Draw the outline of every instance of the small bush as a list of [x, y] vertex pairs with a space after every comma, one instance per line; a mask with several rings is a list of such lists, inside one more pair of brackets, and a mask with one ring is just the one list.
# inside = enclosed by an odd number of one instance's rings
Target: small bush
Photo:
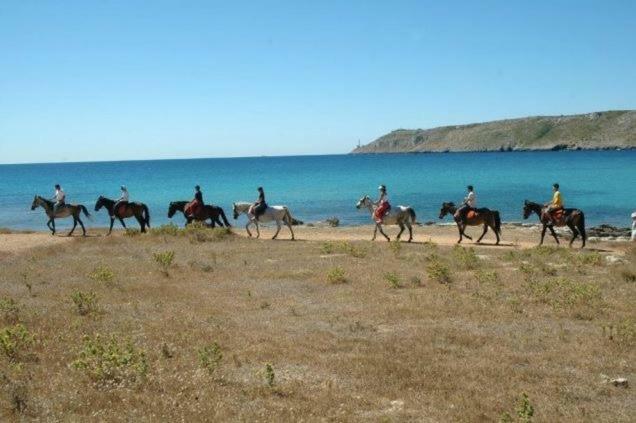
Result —
[[429, 257], [429, 261], [426, 267], [427, 273], [429, 278], [436, 281], [440, 283], [449, 283], [451, 280], [451, 276], [450, 269], [436, 256]]
[[480, 284], [493, 284], [497, 282], [499, 278], [497, 272], [494, 270], [480, 270], [475, 273], [475, 277]]
[[324, 242], [321, 246], [321, 253], [326, 254], [332, 254], [337, 252], [347, 254], [353, 257], [358, 258], [364, 258], [366, 255], [366, 251], [362, 249], [347, 241], [341, 242]]
[[453, 255], [457, 263], [461, 268], [469, 270], [474, 269], [479, 265], [479, 259], [476, 255], [473, 248], [466, 248], [456, 245], [453, 248]]
[[198, 350], [199, 364], [211, 374], [218, 368], [223, 357], [222, 352], [218, 344], [215, 342]]
[[272, 387], [274, 386], [275, 377], [275, 373], [272, 365], [268, 363], [267, 363], [264, 370], [264, 375], [267, 386], [271, 388]]
[[601, 293], [599, 288], [596, 284], [581, 282], [576, 282], [564, 277], [556, 277], [543, 281], [531, 283], [530, 286], [531, 291], [538, 300], [553, 307], [555, 309], [567, 309], [576, 306], [591, 306], [596, 304], [601, 298]]
[[145, 352], [135, 347], [130, 340], [122, 341], [113, 336], [106, 342], [99, 334], [94, 337], [85, 336], [82, 347], [76, 360], [71, 363], [72, 367], [82, 371], [93, 381], [100, 384], [105, 383], [120, 384], [138, 381], [147, 374], [148, 368]]
[[3, 298], [0, 298], [0, 316], [2, 320], [8, 323], [17, 323], [19, 316], [20, 308], [17, 302], [11, 298], [7, 297]]
[[16, 361], [19, 357], [34, 341], [33, 336], [28, 331], [24, 325], [20, 324], [17, 324], [13, 326], [3, 328], [0, 332], [0, 351], [11, 361]]
[[389, 243], [389, 245], [391, 250], [395, 256], [398, 256], [400, 253], [402, 249], [402, 244], [399, 240], [395, 240]]
[[597, 252], [593, 252], [591, 253], [583, 253], [576, 255], [576, 262], [581, 265], [602, 266], [604, 263], [603, 257]]
[[608, 339], [615, 342], [620, 345], [630, 347], [636, 344], [636, 320], [632, 319], [625, 319], [616, 323], [607, 325], [603, 327], [603, 332]]
[[100, 265], [93, 270], [88, 276], [91, 279], [98, 282], [109, 283], [113, 281], [115, 276], [114, 272], [107, 266], [103, 265]]
[[124, 234], [125, 236], [129, 237], [133, 237], [137, 236], [141, 234], [141, 232], [139, 229], [133, 228], [126, 228]]
[[174, 259], [175, 253], [174, 251], [165, 251], [163, 252], [158, 252], [153, 254], [154, 259], [160, 267], [162, 271], [166, 274], [168, 273], [168, 270], [172, 264]]
[[344, 269], [341, 267], [335, 267], [331, 269], [330, 269], [327, 275], [327, 277], [328, 281], [332, 284], [337, 284], [346, 283], [347, 281]]
[[418, 276], [412, 276], [410, 279], [411, 284], [416, 287], [421, 286], [422, 282], [420, 277]]
[[150, 234], [153, 235], [159, 235], [174, 236], [178, 235], [179, 231], [179, 229], [177, 225], [173, 223], [168, 223], [170, 224], [166, 224], [150, 229]]
[[81, 291], [76, 291], [71, 294], [71, 298], [76, 307], [78, 314], [82, 315], [86, 315], [91, 313], [95, 311], [97, 307], [97, 298], [95, 293], [91, 292], [85, 293]]
[[389, 272], [384, 274], [384, 279], [388, 282], [390, 287], [396, 289], [401, 287], [400, 279], [399, 278], [395, 273]]
[[[523, 393], [519, 399], [518, 398], [517, 407], [515, 413], [518, 417], [516, 421], [521, 423], [531, 423], [534, 413], [534, 408], [530, 402], [528, 397], [526, 393]], [[500, 422], [505, 423], [510, 423], [515, 422], [515, 420], [508, 412], [504, 412], [501, 417]]]
[[636, 273], [632, 271], [629, 269], [622, 269], [620, 272], [621, 278], [626, 282], [631, 283], [636, 282]]

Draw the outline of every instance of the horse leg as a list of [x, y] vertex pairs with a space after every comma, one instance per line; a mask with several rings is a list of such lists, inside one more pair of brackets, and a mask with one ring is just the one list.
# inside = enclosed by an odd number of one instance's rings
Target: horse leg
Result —
[[463, 236], [463, 231], [460, 223], [457, 223], [457, 226], [459, 234], [459, 241], [458, 239], [457, 244], [461, 243]]
[[86, 231], [82, 221], [80, 217], [78, 216], [77, 220], [79, 223], [81, 227], [83, 232], [83, 236], [86, 236]]
[[571, 248], [575, 239], [577, 238], [578, 234], [578, 232], [574, 225], [571, 223], [567, 223], [567, 225], [571, 230], [573, 234], [572, 238], [570, 239], [569, 246]]
[[[127, 229], [124, 221], [123, 218], [118, 218], [118, 220], [119, 220], [121, 224], [124, 229]], [[137, 220], [139, 221], [138, 217]], [[141, 223], [140, 224], [141, 226]]]
[[70, 231], [67, 236], [71, 236], [73, 233], [77, 225], [77, 217], [73, 216], [73, 226], [71, 230]]
[[381, 225], [378, 224], [377, 227], [382, 235], [386, 238], [386, 240], [390, 242], [390, 238], [386, 235], [381, 226]]
[[399, 224], [400, 230], [396, 238], [399, 242], [402, 232], [403, 234], [403, 232], [405, 228], [404, 224], [401, 223]]
[[55, 233], [54, 229], [51, 225], [51, 223], [52, 219], [49, 219], [46, 224], [48, 228], [52, 231], [52, 235], [53, 234]]
[[291, 240], [295, 240], [295, 236], [292, 228], [292, 224], [291, 219], [286, 216], [284, 220], [284, 221], [286, 225], [289, 229], [291, 233]]
[[476, 243], [480, 243], [483, 238], [486, 234], [488, 230], [488, 224], [486, 223], [484, 223], [484, 226], [483, 231], [481, 235], [476, 242]]
[[252, 234], [250, 230], [249, 231], [249, 226], [251, 223], [248, 219], [248, 222], [245, 227], [245, 228], [247, 232], [249, 237], [252, 237]]
[[558, 237], [555, 231], [554, 230], [553, 226], [551, 225], [552, 226], [548, 226], [551, 232], [551, 233], [555, 240], [557, 244], [560, 244]]
[[277, 229], [276, 232], [272, 238], [272, 239], [276, 239], [281, 229], [281, 225], [279, 220], [276, 220]]
[[376, 227], [375, 225], [373, 236], [371, 241], [375, 241], [378, 229], [378, 225], [379, 226], [376, 222]]
[[260, 230], [259, 226], [258, 221], [255, 220], [254, 222], [256, 229], [257, 233], [257, 237], [256, 237], [257, 239], [260, 238]]
[[407, 222], [406, 225], [408, 229], [409, 233], [409, 237], [408, 242], [412, 242], [413, 236], [412, 230], [412, 226], [410, 222]]
[[52, 234], [55, 235], [56, 231], [55, 223], [55, 219], [53, 218], [50, 219], [50, 220], [52, 227]]

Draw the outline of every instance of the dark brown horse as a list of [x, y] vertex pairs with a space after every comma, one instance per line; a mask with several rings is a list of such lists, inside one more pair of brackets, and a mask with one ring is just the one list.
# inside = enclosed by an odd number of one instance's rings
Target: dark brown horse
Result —
[[55, 218], [60, 218], [73, 217], [73, 226], [71, 230], [68, 234], [70, 237], [79, 223], [83, 231], [83, 236], [86, 236], [86, 231], [80, 216], [82, 211], [86, 217], [91, 217], [84, 205], [75, 205], [67, 204], [59, 208], [55, 214], [53, 213], [54, 207], [53, 201], [48, 200], [40, 196], [36, 195], [31, 206], [31, 210], [35, 210], [38, 206], [42, 207], [49, 219], [46, 223], [54, 236], [56, 232], [55, 223]]
[[472, 241], [472, 237], [464, 233], [466, 226], [474, 226], [483, 225], [483, 232], [476, 242], [479, 243], [485, 235], [490, 227], [492, 228], [496, 236], [496, 244], [498, 245], [500, 241], [501, 227], [501, 219], [498, 211], [485, 208], [479, 208], [474, 215], [468, 214], [465, 219], [457, 214], [457, 208], [453, 202], [444, 202], [441, 208], [439, 218], [442, 219], [448, 214], [452, 215], [457, 225], [459, 233], [459, 239], [457, 243], [460, 244], [464, 236]]
[[[568, 226], [574, 235], [570, 240], [569, 244], [570, 248], [578, 235], [581, 235], [582, 241], [582, 247], [585, 247], [586, 241], [585, 220], [583, 210], [568, 208], [570, 209], [563, 209], [563, 217], [555, 224], [558, 226]], [[560, 243], [553, 227], [555, 222], [549, 216], [544, 205], [526, 200], [525, 199], [523, 210], [523, 218], [527, 220], [532, 213], [536, 213], [543, 226], [539, 245], [543, 244], [546, 229], [549, 229], [557, 244]]]
[[118, 207], [119, 210], [114, 210], [114, 207], [117, 201], [101, 196], [100, 196], [95, 205], [95, 211], [99, 211], [103, 206], [108, 211], [110, 219], [110, 227], [107, 235], [110, 235], [112, 231], [115, 218], [119, 220], [123, 227], [126, 228], [124, 220], [126, 218], [135, 217], [139, 224], [142, 233], [146, 232], [146, 227], [150, 228], [150, 217], [148, 208], [144, 203], [136, 202], [127, 202], [122, 213], [122, 206]]
[[[231, 227], [222, 208], [217, 206], [205, 205], [202, 213], [194, 218], [187, 216], [184, 210], [189, 201], [178, 201], [169, 203], [168, 217], [172, 218], [177, 211], [182, 212], [186, 218], [186, 225], [190, 224], [193, 220], [206, 223], [209, 218], [211, 221], [211, 225], [214, 229], [217, 223], [221, 227], [225, 226], [227, 227]], [[223, 220], [223, 224], [219, 218], [219, 216]]]

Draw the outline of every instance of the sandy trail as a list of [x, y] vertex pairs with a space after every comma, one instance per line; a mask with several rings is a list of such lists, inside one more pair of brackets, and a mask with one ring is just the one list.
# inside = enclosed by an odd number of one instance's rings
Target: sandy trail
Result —
[[[370, 241], [373, 233], [373, 225], [345, 227], [303, 226], [293, 227], [297, 240], [322, 242], [331, 241]], [[0, 258], [24, 252], [34, 248], [43, 247], [69, 242], [81, 236], [68, 237], [64, 235], [53, 236], [46, 232], [35, 232], [33, 233], [22, 233], [0, 234]], [[537, 245], [539, 238], [539, 229], [532, 227], [506, 226], [503, 229], [500, 246], [495, 245], [495, 237], [490, 230], [480, 245], [466, 239], [461, 244], [478, 248], [529, 248]], [[445, 226], [419, 226], [414, 228], [414, 243], [433, 242], [440, 245], [455, 245], [458, 238], [457, 229], [452, 225]], [[610, 242], [588, 242], [588, 250], [598, 250], [623, 254], [630, 243]], [[261, 227], [261, 239], [270, 239], [276, 229], [270, 225], [269, 227]], [[102, 228], [92, 228], [89, 232], [89, 237], [99, 238], [105, 235], [106, 230]], [[466, 232], [476, 240], [481, 233], [481, 228], [469, 228]], [[393, 241], [398, 233], [398, 228], [390, 227], [384, 230]], [[289, 240], [290, 234], [287, 228], [283, 227], [279, 235], [279, 240]], [[234, 230], [238, 235], [248, 237], [243, 226], [234, 226]], [[546, 235], [545, 245], [555, 245], [554, 240]], [[375, 242], [381, 243], [386, 242], [379, 233]], [[113, 236], [122, 236], [123, 231], [113, 231]], [[409, 237], [406, 230], [402, 237], [403, 242]], [[561, 239], [561, 246], [567, 246], [567, 239]], [[574, 245], [577, 249], [581, 243], [577, 240]]]

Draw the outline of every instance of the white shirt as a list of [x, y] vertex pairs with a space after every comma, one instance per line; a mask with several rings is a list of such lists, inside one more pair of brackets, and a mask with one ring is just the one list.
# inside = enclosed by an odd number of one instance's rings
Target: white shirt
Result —
[[128, 202], [129, 200], [129, 194], [127, 190], [122, 190], [122, 192], [118, 201], [124, 201]]
[[465, 198], [464, 201], [469, 207], [475, 208], [476, 206], [476, 196], [474, 192], [472, 191], [470, 191]]
[[63, 190], [61, 189], [57, 190], [56, 189], [54, 197], [57, 203], [61, 202], [65, 200], [65, 194]]

